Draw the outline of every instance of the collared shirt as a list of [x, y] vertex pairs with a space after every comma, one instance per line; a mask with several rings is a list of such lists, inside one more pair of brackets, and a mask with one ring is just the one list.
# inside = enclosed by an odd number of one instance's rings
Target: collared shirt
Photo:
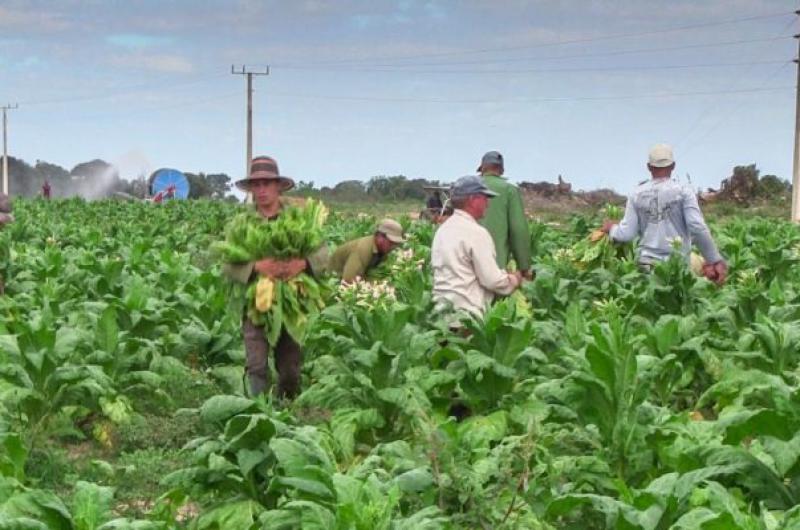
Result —
[[490, 199], [488, 209], [479, 223], [488, 230], [494, 242], [496, 255], [496, 261], [499, 267], [506, 268], [512, 256], [519, 270], [529, 270], [531, 266], [531, 247], [530, 233], [520, 192], [517, 186], [510, 182], [502, 176], [490, 174], [486, 174], [481, 178], [489, 189], [498, 195]]
[[449, 303], [457, 310], [465, 310], [476, 316], [482, 316], [494, 298], [495, 294], [510, 294], [516, 286], [512, 276], [497, 266], [493, 242], [490, 233], [470, 215], [462, 210], [456, 209], [453, 215], [437, 229], [432, 245], [433, 293], [434, 300], [440, 307]]
[[383, 257], [379, 252], [375, 243], [375, 239], [374, 234], [347, 242], [338, 247], [331, 257], [330, 264], [330, 270], [339, 274], [342, 280], [349, 282], [358, 277], [364, 278], [368, 270], [378, 265], [381, 261]]
[[613, 241], [628, 242], [639, 236], [639, 262], [645, 265], [668, 259], [672, 251], [672, 244], [679, 244], [681, 252], [688, 261], [691, 253], [692, 243], [696, 243], [707, 263], [714, 263], [723, 259], [715, 245], [701, 211], [695, 194], [691, 188], [671, 179], [652, 179], [639, 185], [627, 201], [624, 217], [620, 223], [612, 227], [609, 235]]

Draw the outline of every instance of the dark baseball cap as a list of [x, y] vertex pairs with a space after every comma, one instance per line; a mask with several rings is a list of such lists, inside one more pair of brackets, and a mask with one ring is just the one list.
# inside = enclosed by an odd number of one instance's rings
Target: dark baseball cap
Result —
[[492, 198], [498, 194], [490, 190], [479, 176], [470, 175], [462, 177], [455, 181], [451, 188], [451, 198], [457, 198], [466, 197], [479, 194]]
[[477, 169], [478, 172], [480, 172], [484, 165], [498, 165], [504, 168], [504, 162], [502, 154], [497, 151], [489, 151], [483, 155], [481, 163]]

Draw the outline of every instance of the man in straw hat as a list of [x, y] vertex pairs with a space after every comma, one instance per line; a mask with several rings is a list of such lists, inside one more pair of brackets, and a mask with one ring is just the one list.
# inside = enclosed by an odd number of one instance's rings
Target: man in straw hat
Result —
[[[252, 194], [256, 210], [267, 221], [276, 220], [282, 211], [281, 194], [294, 187], [294, 181], [290, 178], [279, 174], [277, 162], [273, 158], [262, 156], [252, 159], [250, 176], [235, 183], [238, 188]], [[230, 279], [243, 285], [257, 280], [259, 274], [279, 279], [289, 279], [305, 271], [313, 273], [324, 268], [324, 253], [319, 253], [307, 259], [297, 259], [279, 260], [266, 258], [253, 262], [229, 264], [224, 264], [223, 273]], [[252, 395], [257, 395], [266, 391], [269, 386], [268, 346], [263, 327], [256, 326], [245, 314], [242, 321], [242, 326], [246, 355], [246, 367]], [[278, 374], [277, 396], [291, 398], [299, 393], [302, 356], [301, 347], [284, 331], [281, 335], [274, 351], [275, 366]]]
[[330, 261], [330, 270], [339, 274], [343, 282], [350, 282], [359, 278], [363, 279], [368, 271], [380, 264], [385, 257], [398, 246], [405, 242], [402, 226], [397, 221], [390, 219], [384, 219], [379, 224], [374, 234], [347, 242], [340, 246], [333, 254]]
[[520, 285], [523, 275], [519, 272], [510, 273], [497, 266], [494, 243], [489, 232], [478, 223], [488, 208], [490, 199], [496, 196], [478, 176], [465, 176], [455, 181], [451, 193], [451, 202], [454, 208], [454, 214], [440, 226], [436, 233], [432, 245], [433, 297], [438, 307], [450, 306], [454, 309], [481, 318], [496, 295], [509, 295]]
[[[717, 249], [698, 204], [697, 197], [691, 188], [671, 178], [675, 165], [672, 147], [666, 144], [657, 144], [651, 148], [647, 166], [652, 178], [641, 183], [628, 199], [622, 221], [607, 220], [601, 229], [615, 242], [628, 242], [639, 236], [638, 260], [641, 269], [649, 271], [656, 262], [668, 259], [673, 250], [673, 245], [679, 245], [681, 252], [694, 271], [719, 284], [724, 283], [727, 275], [727, 264]], [[692, 242], [697, 245], [705, 261], [692, 253]]]

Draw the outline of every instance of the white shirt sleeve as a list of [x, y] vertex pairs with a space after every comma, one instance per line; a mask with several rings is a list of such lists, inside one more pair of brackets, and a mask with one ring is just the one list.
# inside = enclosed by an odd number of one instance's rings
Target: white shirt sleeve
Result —
[[471, 243], [470, 251], [476, 276], [481, 286], [488, 290], [498, 294], [510, 294], [516, 286], [511, 276], [497, 265], [495, 256], [494, 243], [487, 231], [482, 230], [480, 234], [476, 234], [476, 240]]
[[628, 242], [634, 239], [638, 233], [639, 229], [639, 224], [638, 215], [636, 211], [634, 198], [632, 196], [627, 199], [625, 213], [620, 223], [612, 227], [609, 233], [609, 237], [616, 242]]
[[716, 246], [701, 211], [694, 191], [690, 189], [683, 189], [683, 212], [686, 225], [688, 230], [701, 252], [705, 260], [709, 263], [714, 263], [724, 260]]

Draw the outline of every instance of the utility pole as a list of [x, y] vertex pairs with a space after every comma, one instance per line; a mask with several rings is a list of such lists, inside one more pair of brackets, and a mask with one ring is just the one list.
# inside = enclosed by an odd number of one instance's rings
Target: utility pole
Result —
[[3, 112], [3, 147], [2, 170], [2, 179], [3, 193], [7, 195], [9, 191], [8, 172], [7, 138], [7, 111], [13, 109], [17, 109], [18, 105], [7, 104], [7, 105], [1, 107]]
[[[795, 136], [793, 164], [792, 195], [792, 206], [791, 217], [792, 221], [796, 223], [800, 222], [800, 34], [796, 34], [793, 38], [798, 39], [798, 57], [793, 60], [797, 65], [796, 107]], [[800, 16], [800, 10], [796, 10], [795, 14]]]
[[269, 67], [267, 66], [259, 70], [255, 70], [247, 69], [244, 64], [239, 70], [232, 65], [231, 70], [231, 74], [246, 75], [247, 79], [247, 125], [246, 140], [247, 144], [246, 149], [246, 164], [245, 177], [249, 176], [250, 167], [252, 159], [252, 97], [253, 91], [252, 84], [254, 75], [269, 75]]

